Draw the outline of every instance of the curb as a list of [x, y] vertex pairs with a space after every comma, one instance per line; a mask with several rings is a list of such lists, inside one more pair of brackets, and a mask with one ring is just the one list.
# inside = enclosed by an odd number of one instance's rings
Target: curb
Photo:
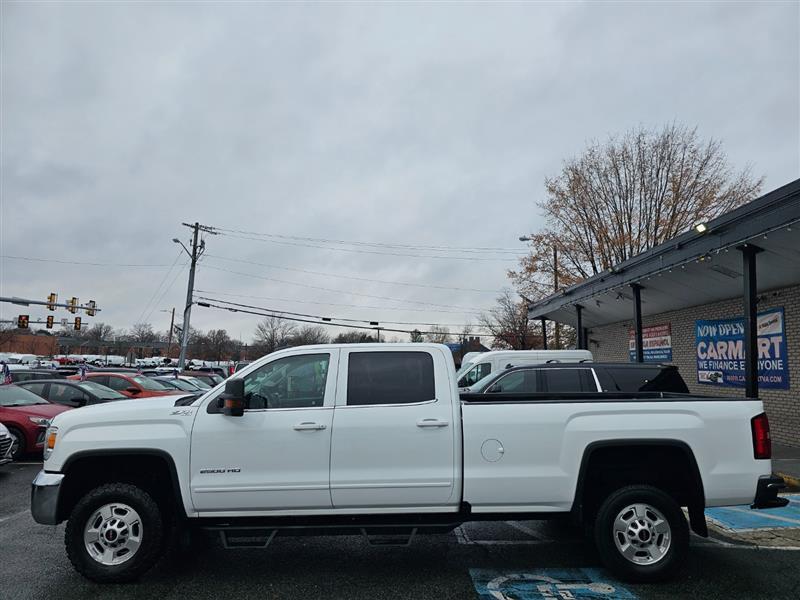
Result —
[[786, 474], [779, 472], [774, 473], [783, 478], [788, 487], [787, 491], [793, 492], [800, 491], [800, 477], [795, 476]]

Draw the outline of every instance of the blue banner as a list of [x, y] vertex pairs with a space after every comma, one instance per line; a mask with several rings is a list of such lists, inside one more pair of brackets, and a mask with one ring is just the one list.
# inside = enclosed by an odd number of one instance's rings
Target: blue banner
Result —
[[[697, 382], [705, 384], [732, 387], [744, 387], [745, 383], [744, 322], [743, 318], [712, 320], [696, 320], [696, 329]], [[758, 374], [758, 384], [760, 388], [789, 389], [789, 373], [784, 318], [784, 309], [781, 307], [758, 314], [757, 322]]]

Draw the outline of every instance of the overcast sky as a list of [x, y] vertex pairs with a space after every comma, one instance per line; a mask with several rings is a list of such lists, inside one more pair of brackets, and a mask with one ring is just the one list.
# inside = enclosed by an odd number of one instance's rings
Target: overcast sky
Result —
[[[534, 203], [544, 195], [544, 178], [557, 174], [564, 159], [581, 152], [588, 141], [641, 124], [656, 127], [673, 120], [698, 127], [701, 136], [721, 139], [733, 165], [765, 175], [765, 192], [800, 175], [800, 6], [797, 2], [765, 3], [354, 4], [2, 3], [2, 178], [0, 295], [46, 299], [48, 292], [96, 300], [104, 311], [85, 324], [103, 321], [124, 329], [141, 319], [166, 330], [170, 315], [158, 311], [184, 305], [188, 273], [173, 237], [189, 240], [183, 221], [292, 239], [240, 234], [206, 236], [207, 254], [198, 267], [196, 288], [215, 298], [308, 314], [371, 320], [463, 324], [492, 304], [514, 262], [514, 252], [407, 249], [390, 245], [525, 249], [516, 239], [543, 226]], [[258, 317], [195, 307], [191, 323], [200, 329], [223, 328], [248, 342]], [[391, 246], [341, 245], [293, 238], [315, 238], [384, 244]], [[20, 260], [11, 256], [60, 261], [144, 266], [97, 266]], [[19, 315], [20, 307], [0, 303], [0, 318]], [[32, 320], [48, 311], [30, 308]]]

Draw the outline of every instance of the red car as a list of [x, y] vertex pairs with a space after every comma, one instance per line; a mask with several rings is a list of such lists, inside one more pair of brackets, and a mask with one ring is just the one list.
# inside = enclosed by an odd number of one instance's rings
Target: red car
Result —
[[[180, 394], [180, 391], [161, 384], [146, 376], [130, 373], [87, 372], [86, 376], [87, 380], [98, 383], [112, 389], [129, 398], [146, 398]], [[73, 380], [80, 380], [80, 375], [74, 375], [67, 378]]]
[[46, 428], [50, 420], [60, 413], [72, 408], [53, 404], [27, 390], [14, 385], [0, 385], [0, 422], [7, 427], [12, 437], [12, 456], [14, 460], [18, 460], [28, 453], [42, 453]]

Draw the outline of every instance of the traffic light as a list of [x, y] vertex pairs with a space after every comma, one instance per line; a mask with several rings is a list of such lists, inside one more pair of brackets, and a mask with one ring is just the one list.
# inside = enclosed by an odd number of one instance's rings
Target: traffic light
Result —
[[27, 329], [29, 325], [29, 315], [20, 315], [18, 316], [17, 327], [20, 329]]
[[88, 302], [88, 307], [86, 311], [87, 316], [95, 316], [96, 312], [95, 307], [96, 309], [96, 303], [93, 299]]
[[56, 293], [50, 293], [48, 296], [48, 301], [47, 308], [52, 311], [56, 310], [55, 304], [56, 304], [58, 297]]
[[81, 328], [81, 318], [79, 317], [75, 317], [74, 324], [74, 330], [79, 331]]
[[70, 313], [76, 313], [77, 311], [78, 302], [78, 298], [74, 297], [72, 297], [68, 304], [69, 305], [67, 309]]
[[50, 315], [46, 317], [46, 328], [48, 329], [52, 329], [54, 325], [54, 315]]

